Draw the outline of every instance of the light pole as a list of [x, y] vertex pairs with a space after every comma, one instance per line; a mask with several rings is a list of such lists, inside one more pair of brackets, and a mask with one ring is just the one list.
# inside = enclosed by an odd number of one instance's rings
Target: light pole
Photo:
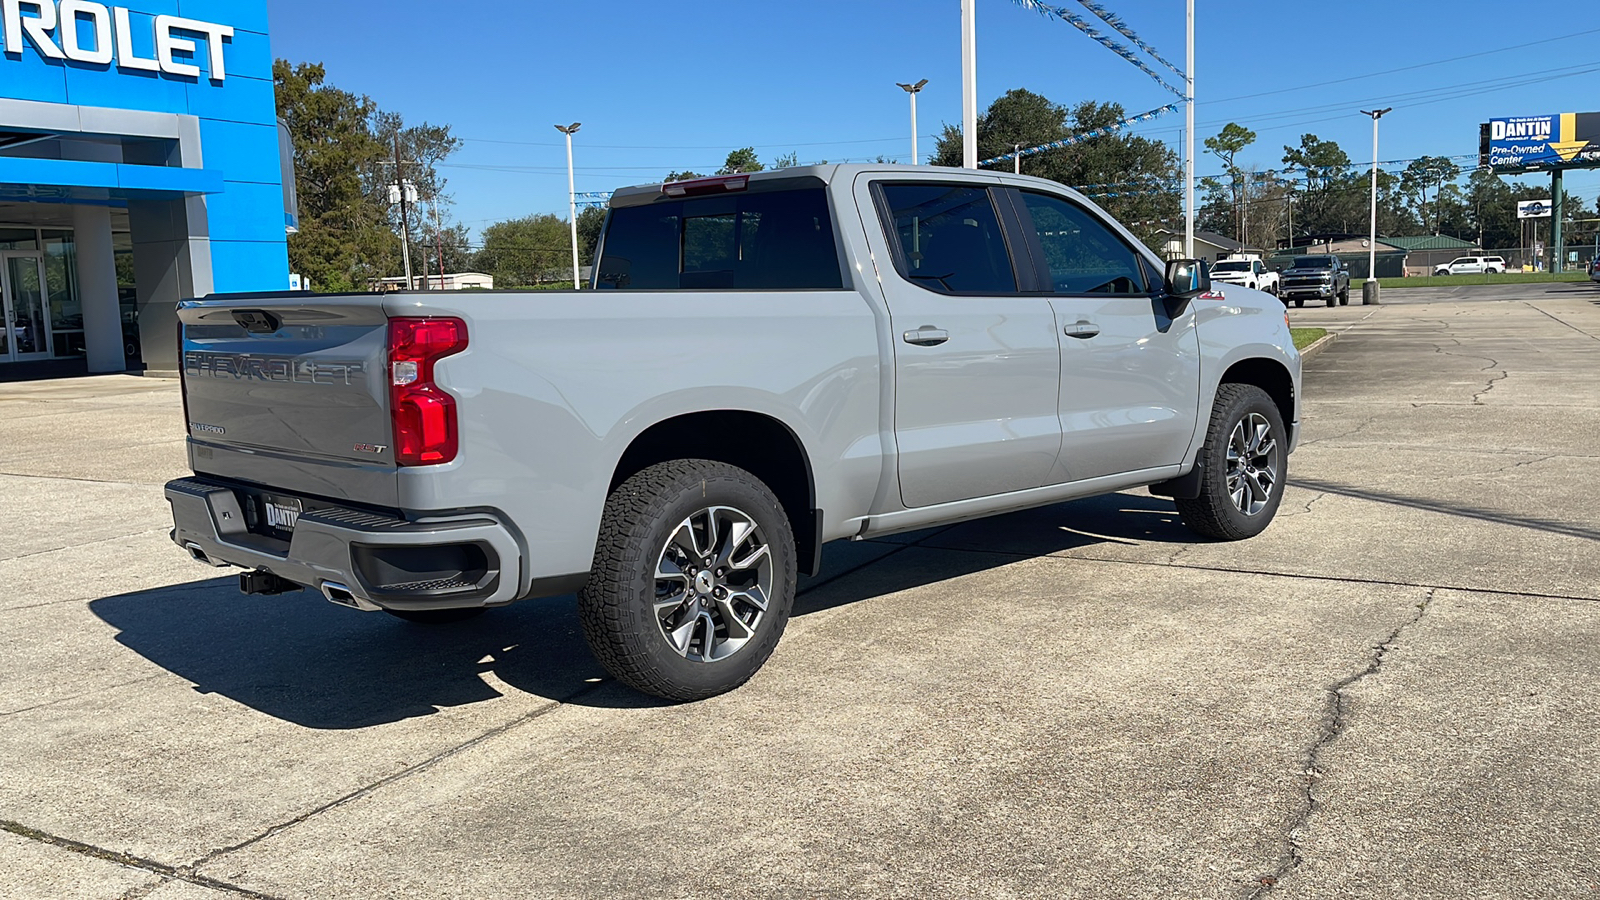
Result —
[[1020, 143], [1014, 144], [1014, 174], [1020, 174]]
[[581, 123], [575, 122], [569, 126], [555, 125], [556, 129], [564, 134], [566, 138], [567, 162], [569, 178], [569, 219], [571, 234], [571, 243], [574, 289], [580, 289], [578, 245], [576, 222], [575, 189], [572, 144], [572, 135], [578, 131]]
[[963, 81], [962, 88], [963, 168], [977, 169], [976, 100], [975, 17], [975, 0], [962, 0], [962, 63]]
[[897, 85], [909, 94], [910, 104], [912, 165], [920, 164], [918, 148], [917, 101], [917, 95], [929, 81], [925, 78], [913, 84], [897, 83]]
[[1369, 275], [1363, 286], [1363, 305], [1379, 305], [1379, 284], [1375, 271], [1377, 202], [1377, 182], [1379, 159], [1379, 120], [1394, 108], [1386, 108], [1372, 111], [1360, 111], [1373, 119], [1373, 163], [1371, 177], [1371, 211], [1369, 245]]
[[1195, 0], [1187, 0], [1187, 61], [1185, 75], [1186, 97], [1186, 142], [1185, 165], [1186, 170], [1185, 207], [1185, 258], [1194, 258], [1195, 208], [1195, 106], [1194, 75], [1195, 53]]

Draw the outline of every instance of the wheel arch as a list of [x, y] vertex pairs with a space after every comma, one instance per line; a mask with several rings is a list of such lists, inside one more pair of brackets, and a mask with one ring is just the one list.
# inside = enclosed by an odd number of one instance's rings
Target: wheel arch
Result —
[[1290, 371], [1279, 361], [1264, 357], [1250, 357], [1233, 363], [1222, 375], [1219, 384], [1234, 383], [1249, 384], [1260, 388], [1269, 395], [1278, 409], [1286, 428], [1292, 431], [1296, 426], [1296, 401], [1294, 381]]
[[802, 441], [791, 427], [771, 415], [747, 410], [725, 409], [687, 413], [656, 422], [634, 438], [620, 458], [608, 488], [608, 494], [637, 472], [658, 463], [676, 459], [705, 459], [723, 462], [751, 472], [771, 489], [782, 505], [794, 533], [799, 571], [814, 576], [820, 565], [822, 511], [816, 508], [816, 484], [812, 463]]

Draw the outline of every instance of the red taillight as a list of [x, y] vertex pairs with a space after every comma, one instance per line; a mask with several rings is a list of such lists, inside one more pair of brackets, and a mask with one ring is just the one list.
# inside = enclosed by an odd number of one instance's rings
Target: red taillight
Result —
[[433, 382], [435, 361], [466, 349], [468, 340], [465, 322], [456, 318], [394, 318], [389, 321], [388, 344], [392, 418], [396, 461], [401, 465], [428, 465], [450, 462], [457, 455], [459, 444], [455, 399]]

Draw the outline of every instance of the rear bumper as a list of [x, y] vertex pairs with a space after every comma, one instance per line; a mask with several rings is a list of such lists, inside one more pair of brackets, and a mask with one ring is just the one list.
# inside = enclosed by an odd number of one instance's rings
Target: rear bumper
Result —
[[320, 509], [301, 513], [287, 542], [249, 532], [239, 494], [226, 485], [195, 477], [169, 481], [164, 492], [173, 510], [172, 540], [198, 560], [216, 566], [235, 566], [266, 572], [321, 592], [332, 601], [364, 609], [390, 608], [416, 610], [498, 605], [518, 597], [522, 565], [520, 546], [506, 526], [491, 515], [477, 514], [416, 522], [350, 509]]

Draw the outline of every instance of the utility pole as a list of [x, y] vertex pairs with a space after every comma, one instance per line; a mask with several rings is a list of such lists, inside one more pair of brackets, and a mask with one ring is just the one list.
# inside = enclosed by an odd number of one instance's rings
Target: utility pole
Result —
[[1369, 252], [1369, 275], [1363, 286], [1363, 305], [1376, 305], [1380, 304], [1379, 293], [1379, 285], [1375, 270], [1377, 205], [1377, 186], [1379, 159], [1379, 120], [1394, 108], [1385, 108], [1371, 111], [1360, 111], [1372, 118], [1373, 128], [1373, 160], [1371, 176], [1371, 206]]
[[437, 191], [435, 191], [432, 204], [435, 223], [436, 255], [438, 267], [439, 283], [439, 289], [445, 289], [445, 268], [443, 264], [442, 247], [442, 221], [439, 210]]
[[394, 135], [394, 160], [397, 192], [401, 211], [403, 261], [406, 289], [414, 289], [409, 249], [409, 213], [407, 187], [403, 174], [399, 132], [397, 128]]
[[1184, 257], [1194, 260], [1195, 252], [1195, 0], [1189, 0], [1189, 63], [1184, 68], [1184, 105], [1186, 109], [1187, 129], [1184, 138], [1184, 227]]
[[897, 83], [897, 85], [909, 94], [910, 102], [911, 136], [911, 164], [920, 165], [920, 158], [918, 148], [917, 95], [929, 81], [925, 78], [913, 84]]
[[580, 280], [578, 244], [576, 225], [575, 187], [573, 161], [572, 135], [578, 131], [581, 123], [575, 122], [568, 126], [555, 125], [556, 129], [564, 134], [566, 139], [567, 159], [569, 179], [569, 218], [571, 238], [572, 265], [574, 290], [581, 289]]
[[1564, 196], [1563, 171], [1559, 168], [1552, 170], [1552, 221], [1551, 240], [1552, 260], [1550, 270], [1554, 275], [1563, 272], [1565, 251], [1564, 228]]
[[963, 84], [962, 89], [963, 167], [976, 170], [978, 162], [976, 124], [977, 117], [976, 102], [975, 0], [962, 0], [962, 16], [961, 31]]

